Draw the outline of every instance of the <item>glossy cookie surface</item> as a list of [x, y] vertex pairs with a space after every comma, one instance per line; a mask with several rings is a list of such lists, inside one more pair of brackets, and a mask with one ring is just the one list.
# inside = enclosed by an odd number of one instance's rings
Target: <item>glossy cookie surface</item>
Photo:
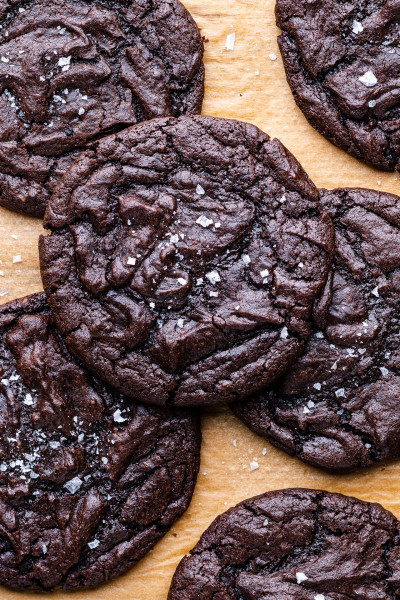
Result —
[[94, 150], [84, 153], [65, 177], [47, 210], [46, 222], [53, 235], [41, 238], [40, 253], [43, 284], [55, 318], [69, 348], [96, 374], [127, 395], [146, 403], [188, 406], [213, 405], [244, 398], [275, 380], [298, 356], [309, 336], [312, 304], [325, 283], [333, 250], [333, 228], [329, 217], [320, 211], [319, 194], [293, 156], [278, 142], [249, 124], [210, 117], [184, 117], [147, 122], [100, 141]]
[[333, 220], [336, 233], [335, 263], [324, 290], [314, 309], [315, 328], [305, 352], [276, 385], [244, 404], [232, 405], [233, 411], [255, 432], [266, 437], [275, 445], [313, 465], [338, 470], [367, 466], [385, 459], [398, 457], [400, 453], [399, 429], [400, 423], [400, 318], [400, 198], [394, 195], [361, 189], [321, 191], [321, 203]]
[[277, 23], [284, 33], [278, 38], [288, 81], [298, 105], [312, 125], [329, 140], [352, 155], [377, 168], [390, 171], [400, 169], [400, 68], [399, 64], [400, 8], [398, 0], [360, 0], [343, 2], [339, 0], [278, 0], [276, 7]]
[[119, 394], [111, 391], [85, 371], [67, 351], [52, 321], [45, 298], [43, 294], [5, 304], [0, 310], [0, 582], [15, 590], [48, 591], [58, 587], [67, 590], [94, 587], [125, 572], [149, 551], [186, 509], [193, 493], [198, 469], [201, 437], [198, 418], [183, 411], [149, 408], [128, 401]]
[[400, 552], [399, 523], [394, 516], [379, 505], [365, 502], [349, 497], [316, 490], [290, 489], [268, 493], [245, 501], [220, 516], [209, 527], [191, 553], [182, 560], [174, 576], [168, 600], [229, 600], [233, 599], [256, 600], [387, 600], [396, 598], [400, 587], [399, 570]]
[[163, 116], [200, 113], [204, 88], [203, 44], [196, 24], [179, 0], [92, 0], [3, 0], [0, 4], [0, 194], [0, 205], [34, 216], [43, 216], [48, 201], [59, 179], [90, 141], [146, 119]]

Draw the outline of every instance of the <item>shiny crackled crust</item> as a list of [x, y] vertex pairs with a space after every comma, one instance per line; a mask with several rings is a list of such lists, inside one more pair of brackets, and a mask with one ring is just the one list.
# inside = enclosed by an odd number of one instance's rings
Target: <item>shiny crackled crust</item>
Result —
[[100, 142], [94, 150], [83, 154], [58, 187], [46, 214], [46, 222], [53, 234], [40, 240], [41, 270], [46, 293], [58, 325], [71, 351], [99, 376], [124, 393], [146, 403], [185, 405], [212, 405], [240, 399], [264, 387], [282, 374], [299, 354], [310, 332], [310, 313], [315, 298], [325, 282], [333, 250], [333, 229], [328, 215], [320, 216], [318, 192], [292, 155], [280, 144], [253, 126], [244, 123], [208, 117], [184, 117], [178, 120], [167, 119], [139, 125]]
[[173, 578], [168, 600], [392, 600], [398, 597], [400, 586], [400, 550], [399, 523], [394, 516], [380, 506], [337, 494], [312, 490], [293, 489], [273, 492], [245, 501], [218, 517], [205, 532], [196, 546], [181, 562]]
[[398, 0], [361, 0], [346, 2], [335, 0], [278, 0], [276, 7], [277, 24], [284, 31], [278, 38], [288, 80], [296, 102], [311, 124], [323, 135], [339, 147], [379, 169], [388, 170], [400, 170], [400, 66], [398, 45], [400, 34], [400, 5]]
[[0, 148], [0, 205], [35, 216], [42, 216], [50, 196], [61, 176], [90, 141], [138, 122], [155, 117], [200, 113], [204, 89], [203, 45], [198, 28], [179, 0], [17, 0], [3, 0], [0, 4]]
[[113, 392], [87, 373], [69, 354], [52, 322], [45, 298], [43, 294], [12, 302], [0, 308], [0, 582], [16, 590], [46, 591], [59, 587], [66, 590], [94, 587], [123, 573], [149, 551], [186, 509], [191, 499], [199, 466], [200, 426], [198, 418], [183, 411], [149, 408], [128, 401], [120, 394]]
[[275, 445], [311, 464], [337, 470], [360, 467], [400, 455], [399, 429], [400, 425], [400, 353], [399, 349], [400, 331], [400, 198], [394, 195], [359, 189], [321, 191], [321, 203], [331, 216], [336, 230], [336, 250], [335, 267], [314, 310], [315, 329], [304, 354], [288, 371], [282, 380], [273, 388], [252, 399], [245, 405], [233, 405], [233, 410], [253, 431], [268, 438]]

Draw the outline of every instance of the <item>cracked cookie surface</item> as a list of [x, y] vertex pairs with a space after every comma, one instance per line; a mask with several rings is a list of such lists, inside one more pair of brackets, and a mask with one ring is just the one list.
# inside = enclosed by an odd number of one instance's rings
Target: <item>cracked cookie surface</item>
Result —
[[1, 0], [0, 5], [0, 18], [2, 26], [0, 33], [0, 205], [38, 217], [43, 216], [48, 201], [59, 179], [89, 142], [135, 123], [156, 117], [200, 113], [204, 90], [203, 44], [196, 24], [179, 0], [22, 0]]
[[192, 496], [198, 472], [201, 436], [199, 418], [184, 411], [147, 407], [129, 401], [94, 378], [70, 355], [53, 324], [44, 293], [13, 302], [0, 307], [0, 583], [17, 590], [47, 591], [57, 588], [69, 590], [94, 587], [125, 572], [149, 551], [186, 509]]
[[368, 466], [376, 462], [400, 456], [400, 408], [398, 400], [400, 393], [400, 317], [400, 198], [394, 195], [361, 189], [343, 189], [331, 191], [321, 191], [321, 204], [332, 218], [336, 233], [335, 263], [324, 290], [314, 308], [315, 329], [304, 354], [275, 386], [241, 405], [232, 405], [233, 412], [255, 432], [268, 438], [271, 443], [313, 465], [337, 470]]
[[278, 0], [276, 7], [277, 22], [283, 33], [278, 38], [288, 81], [298, 105], [312, 125], [329, 140], [352, 155], [379, 169], [388, 170], [400, 170], [400, 63], [399, 59], [400, 21], [400, 4], [398, 0], [363, 0], [343, 2], [339, 0]]
[[45, 221], [53, 234], [40, 239], [41, 272], [48, 301], [68, 346], [97, 375], [127, 395], [147, 403], [187, 406], [221, 404], [245, 397], [275, 380], [297, 357], [310, 333], [310, 318], [313, 301], [325, 283], [333, 250], [333, 226], [327, 214], [320, 215], [319, 194], [293, 156], [278, 142], [249, 124], [209, 117], [185, 117], [142, 124], [100, 141], [94, 150], [84, 153], [66, 175], [48, 207]]
[[181, 562], [173, 578], [168, 600], [318, 600], [393, 600], [398, 597], [400, 586], [400, 548], [399, 523], [393, 515], [380, 506], [337, 494], [312, 490], [295, 489], [272, 492], [245, 501], [218, 517], [203, 535], [194, 549]]

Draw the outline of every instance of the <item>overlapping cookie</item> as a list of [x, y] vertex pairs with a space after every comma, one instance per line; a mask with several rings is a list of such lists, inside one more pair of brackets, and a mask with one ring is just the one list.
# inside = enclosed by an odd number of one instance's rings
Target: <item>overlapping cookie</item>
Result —
[[312, 125], [333, 143], [355, 156], [380, 169], [387, 170], [400, 170], [400, 64], [399, 60], [400, 16], [400, 4], [397, 0], [352, 0], [344, 2], [337, 0], [277, 0], [276, 10], [277, 22], [284, 33], [278, 38], [288, 81], [298, 105]]
[[184, 512], [190, 501], [198, 472], [201, 434], [198, 416], [182, 411], [145, 407], [135, 403], [112, 391], [87, 373], [67, 351], [55, 327], [43, 294], [12, 302], [0, 308], [0, 583], [17, 590], [48, 591], [58, 587], [67, 590], [94, 587], [123, 573], [146, 554]]
[[3, 0], [0, 4], [0, 205], [35, 216], [42, 216], [49, 198], [57, 182], [88, 142], [146, 119], [163, 116], [200, 113], [204, 89], [203, 45], [198, 28], [179, 0], [91, 0]]
[[313, 302], [325, 283], [333, 250], [333, 227], [327, 214], [321, 214], [318, 192], [292, 155], [278, 142], [247, 123], [208, 117], [186, 117], [145, 122], [99, 142], [95, 148], [82, 154], [60, 184], [49, 205], [45, 221], [53, 233], [39, 241], [43, 283], [56, 322], [69, 348], [97, 375], [127, 395], [146, 403], [188, 406], [221, 404], [248, 396], [277, 379], [297, 358], [310, 334], [310, 319]]
[[336, 232], [336, 250], [335, 265], [324, 290], [314, 309], [315, 330], [305, 352], [276, 385], [246, 403], [232, 405], [234, 413], [254, 431], [265, 436], [275, 445], [313, 465], [338, 470], [360, 467], [400, 455], [400, 251], [400, 198], [394, 195], [361, 189], [341, 189], [321, 192], [321, 203], [333, 220]]
[[206, 531], [190, 554], [183, 559], [177, 568], [167, 600], [208, 600], [237, 598], [248, 600], [344, 600], [351, 598], [366, 600], [389, 600], [397, 597], [400, 589], [400, 546], [399, 523], [395, 517], [380, 506], [337, 494], [314, 490], [291, 489], [269, 493], [244, 501], [217, 518]]

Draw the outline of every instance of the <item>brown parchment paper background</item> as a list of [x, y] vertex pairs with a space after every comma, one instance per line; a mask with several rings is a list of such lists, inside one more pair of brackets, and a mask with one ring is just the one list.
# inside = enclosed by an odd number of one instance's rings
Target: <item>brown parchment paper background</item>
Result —
[[[184, 516], [150, 554], [126, 575], [96, 590], [76, 593], [32, 594], [11, 592], [0, 586], [0, 600], [67, 600], [165, 600], [173, 573], [179, 561], [195, 544], [201, 534], [216, 516], [243, 499], [274, 489], [299, 486], [329, 490], [355, 496], [370, 501], [378, 501], [400, 518], [400, 461], [342, 476], [331, 475], [289, 457], [249, 431], [225, 408], [205, 413], [202, 420], [203, 432], [202, 459], [198, 484], [190, 507]], [[375, 171], [334, 147], [312, 128], [297, 108], [287, 85], [276, 39], [278, 33], [274, 17], [274, 0], [183, 0], [208, 40], [205, 53], [206, 75], [206, 94], [203, 114], [247, 120], [283, 142], [302, 164], [318, 187], [359, 186], [400, 193], [399, 175]], [[0, 278], [0, 295], [0, 303], [42, 290], [38, 262], [37, 239], [43, 231], [40, 221], [0, 209], [0, 268], [4, 273]], [[226, 36], [234, 31], [237, 36], [234, 51], [226, 51]], [[260, 468], [250, 472], [250, 463], [256, 457]], [[20, 253], [23, 262], [13, 264], [12, 258]], [[277, 60], [271, 60], [269, 54], [276, 54]]]

